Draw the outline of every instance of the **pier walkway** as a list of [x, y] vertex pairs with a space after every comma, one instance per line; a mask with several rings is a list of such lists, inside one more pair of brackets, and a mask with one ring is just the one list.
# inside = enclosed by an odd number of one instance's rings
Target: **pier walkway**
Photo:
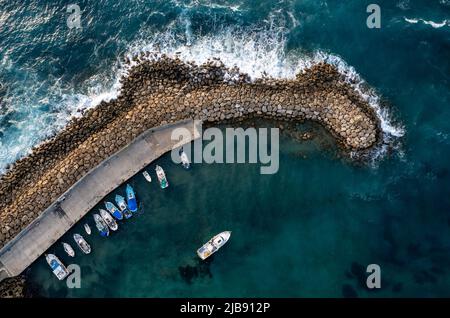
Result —
[[187, 120], [150, 129], [139, 136], [128, 145], [101, 163], [90, 171], [70, 188], [37, 218], [0, 250], [0, 281], [6, 278], [19, 275], [49, 248], [77, 222], [84, 216], [104, 197], [153, 161], [165, 153], [172, 150], [179, 141], [171, 140], [172, 131], [177, 128], [186, 128], [193, 138], [189, 139], [184, 138], [183, 141], [189, 142], [200, 137], [200, 121]]

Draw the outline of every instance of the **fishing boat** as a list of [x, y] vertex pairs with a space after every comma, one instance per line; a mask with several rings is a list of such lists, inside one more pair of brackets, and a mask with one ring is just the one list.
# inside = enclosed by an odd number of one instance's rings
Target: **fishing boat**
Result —
[[84, 228], [86, 233], [89, 235], [91, 235], [91, 230], [90, 226], [86, 223], [85, 225], [84, 223]]
[[100, 209], [100, 214], [103, 219], [108, 226], [112, 231], [116, 231], [118, 229], [118, 225], [117, 223], [111, 215], [110, 213], [103, 209]]
[[132, 212], [137, 212], [137, 203], [135, 194], [133, 188], [128, 184], [126, 188], [127, 199], [127, 203], [128, 209]]
[[112, 214], [112, 216], [118, 220], [122, 220], [123, 219], [123, 215], [122, 213], [113, 203], [109, 202], [105, 202], [106, 209]]
[[158, 165], [157, 164], [155, 169], [160, 185], [160, 187], [163, 189], [168, 187], [169, 185], [164, 171], [163, 168]]
[[226, 231], [219, 233], [197, 250], [197, 253], [199, 257], [203, 260], [207, 258], [213, 254], [223, 246], [229, 239], [231, 235], [231, 231]]
[[59, 280], [63, 280], [69, 273], [69, 272], [62, 262], [53, 254], [46, 254], [45, 257], [47, 262], [51, 268], [54, 274]]
[[126, 202], [124, 197], [120, 195], [116, 195], [115, 198], [116, 203], [119, 209], [123, 214], [126, 219], [132, 217], [132, 213], [128, 210]]
[[80, 234], [74, 234], [73, 237], [78, 246], [83, 253], [88, 254], [92, 251], [91, 250], [90, 246]]
[[104, 221], [100, 215], [96, 214], [93, 215], [95, 222], [96, 226], [101, 236], [105, 237], [109, 236], [109, 229], [107, 225]]
[[179, 152], [180, 157], [183, 168], [188, 169], [190, 168], [190, 162], [187, 155], [184, 151], [182, 147]]
[[69, 256], [73, 257], [75, 256], [75, 252], [73, 248], [72, 248], [70, 244], [63, 242], [62, 244], [65, 251]]
[[150, 174], [146, 171], [145, 171], [142, 173], [145, 179], [149, 182], [153, 181], [152, 180]]

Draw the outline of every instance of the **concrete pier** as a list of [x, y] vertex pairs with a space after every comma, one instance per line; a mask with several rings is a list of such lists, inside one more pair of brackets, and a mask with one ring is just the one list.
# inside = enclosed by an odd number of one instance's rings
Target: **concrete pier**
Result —
[[84, 216], [104, 197], [153, 161], [171, 149], [180, 142], [171, 140], [172, 130], [179, 128], [186, 128], [190, 133], [192, 138], [182, 140], [187, 143], [200, 137], [200, 122], [195, 122], [191, 120], [186, 120], [148, 130], [139, 136], [128, 145], [101, 163], [90, 171], [70, 188], [37, 218], [0, 250], [0, 281], [6, 278], [19, 275], [49, 248], [77, 222]]

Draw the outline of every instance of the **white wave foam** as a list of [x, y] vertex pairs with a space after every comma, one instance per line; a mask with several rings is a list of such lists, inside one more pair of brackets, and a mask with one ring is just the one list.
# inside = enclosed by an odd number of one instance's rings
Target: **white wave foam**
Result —
[[235, 5], [225, 4], [213, 3], [209, 0], [194, 0], [186, 1], [172, 0], [171, 2], [177, 7], [190, 9], [198, 7], [204, 7], [214, 9], [222, 9], [229, 10], [233, 12], [237, 12], [241, 11], [241, 3], [233, 4]]
[[408, 18], [404, 17], [404, 20], [409, 23], [414, 24], [421, 22], [424, 24], [429, 25], [434, 28], [441, 28], [448, 25], [449, 27], [450, 25], [450, 21], [448, 20], [444, 20], [441, 22], [435, 22], [430, 20], [426, 20], [419, 18]]
[[413, 19], [409, 19], [405, 17], [404, 16], [404, 20], [409, 23], [413, 24], [417, 24], [419, 21], [420, 20], [416, 19], [411, 18]]
[[[108, 101], [117, 97], [120, 87], [119, 80], [123, 72], [116, 72], [117, 76], [113, 80], [105, 75], [95, 75], [83, 83], [81, 90], [77, 91], [72, 87], [65, 87], [57, 80], [50, 86], [46, 83], [41, 83], [37, 80], [32, 79], [28, 82], [21, 84], [27, 87], [28, 94], [21, 94], [20, 91], [11, 90], [2, 102], [15, 112], [27, 114], [25, 120], [10, 119], [6, 121], [13, 129], [4, 128], [5, 135], [0, 138], [0, 174], [4, 173], [7, 165], [30, 153], [32, 148], [44, 141], [50, 136], [64, 128], [71, 118], [82, 116], [82, 111], [96, 106], [102, 101]], [[46, 90], [46, 97], [39, 98], [42, 89]]]
[[286, 52], [286, 34], [283, 28], [270, 30], [254, 31], [231, 29], [223, 30], [217, 33], [189, 40], [189, 45], [185, 45], [186, 39], [178, 39], [171, 30], [131, 45], [128, 55], [130, 58], [143, 52], [150, 52], [150, 59], [158, 58], [162, 54], [172, 57], [177, 57], [186, 62], [194, 62], [198, 64], [202, 64], [215, 58], [219, 58], [228, 68], [238, 67], [240, 71], [249, 75], [252, 80], [267, 76], [274, 78], [292, 79], [300, 72], [320, 62], [326, 62], [335, 66], [348, 82], [374, 110], [380, 121], [383, 137], [383, 141], [379, 147], [371, 153], [374, 163], [378, 158], [382, 158], [390, 148], [393, 142], [405, 134], [405, 128], [395, 122], [389, 110], [381, 106], [380, 98], [373, 89], [369, 89], [367, 84], [360, 76], [353, 67], [349, 66], [341, 57], [321, 51], [317, 51], [312, 54], [307, 54], [297, 51]]
[[[168, 30], [155, 34], [142, 33], [138, 40], [130, 44], [126, 56], [130, 58], [144, 52], [159, 53], [151, 55], [157, 58], [162, 54], [179, 58], [184, 61], [200, 64], [217, 57], [229, 68], [237, 67], [240, 71], [249, 75], [252, 80], [266, 76], [277, 78], [292, 79], [300, 71], [322, 61], [335, 65], [348, 81], [374, 109], [380, 120], [384, 139], [374, 158], [383, 157], [392, 141], [404, 135], [404, 128], [395, 124], [389, 111], [380, 105], [380, 99], [374, 91], [366, 88], [366, 84], [353, 67], [349, 66], [343, 59], [335, 55], [320, 51], [309, 54], [299, 51], [286, 51], [287, 34], [285, 26], [277, 27], [277, 21], [269, 20], [279, 18], [274, 14], [268, 21], [269, 27], [255, 28], [251, 30], [233, 29], [222, 29], [212, 34], [199, 36], [194, 34], [190, 26], [189, 15], [185, 14], [171, 24]], [[108, 101], [118, 96], [121, 87], [119, 79], [127, 74], [129, 70], [136, 62], [126, 65], [118, 63], [114, 67], [114, 71], [94, 76], [82, 84], [82, 89], [64, 88], [57, 83], [49, 90], [49, 95], [53, 97], [53, 101], [59, 100], [58, 107], [54, 106], [51, 113], [40, 113], [36, 120], [17, 123], [18, 129], [22, 132], [17, 140], [12, 137], [7, 145], [3, 144], [4, 140], [0, 138], [0, 147], [7, 150], [0, 155], [0, 174], [4, 171], [6, 165], [27, 154], [33, 146], [64, 127], [71, 118], [80, 116], [82, 110], [94, 107], [104, 100]]]

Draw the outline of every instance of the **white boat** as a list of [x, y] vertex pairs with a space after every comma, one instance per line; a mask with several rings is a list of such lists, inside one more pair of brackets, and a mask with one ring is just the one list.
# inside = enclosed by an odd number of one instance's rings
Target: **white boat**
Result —
[[199, 257], [203, 260], [207, 258], [213, 254], [223, 246], [229, 239], [231, 235], [231, 231], [226, 231], [219, 233], [197, 250], [197, 253]]
[[145, 171], [142, 173], [145, 179], [149, 182], [153, 181], [152, 180], [150, 174], [146, 171]]
[[164, 171], [163, 168], [158, 165], [156, 165], [155, 169], [160, 185], [161, 188], [163, 189], [168, 187], [169, 185]]
[[88, 235], [91, 235], [91, 230], [90, 226], [86, 223], [85, 225], [84, 223], [84, 228], [85, 230]]
[[59, 280], [63, 280], [69, 273], [69, 272], [62, 262], [53, 254], [46, 254], [45, 257], [47, 262], [51, 268], [54, 274]]
[[91, 248], [90, 246], [80, 234], [74, 234], [74, 236], [73, 237], [78, 246], [83, 253], [88, 254], [91, 252]]
[[128, 218], [132, 217], [132, 213], [128, 208], [124, 197], [120, 195], [116, 195], [115, 198], [115, 200], [119, 209], [122, 213], [125, 218], [126, 219], [130, 219]]
[[181, 148], [179, 153], [180, 155], [181, 163], [184, 169], [189, 169], [190, 165], [190, 162], [187, 155], [184, 151], [183, 148]]
[[63, 242], [62, 244], [65, 251], [69, 256], [73, 257], [75, 256], [75, 252], [73, 248], [70, 245], [70, 244]]
[[105, 237], [109, 236], [109, 229], [107, 225], [100, 215], [96, 214], [93, 215], [95, 222], [96, 226], [101, 236]]
[[118, 225], [117, 223], [111, 215], [110, 213], [103, 209], [100, 209], [100, 214], [102, 218], [108, 226], [112, 231], [116, 231], [118, 229]]

